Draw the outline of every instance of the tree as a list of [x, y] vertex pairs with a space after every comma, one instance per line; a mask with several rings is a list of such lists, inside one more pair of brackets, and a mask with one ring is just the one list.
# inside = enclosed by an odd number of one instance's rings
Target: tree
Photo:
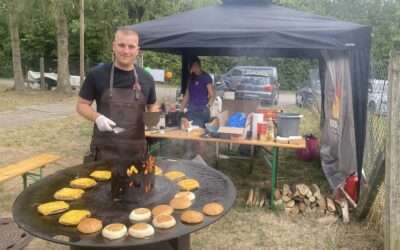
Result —
[[55, 19], [57, 31], [57, 72], [58, 76], [57, 83], [57, 91], [62, 92], [71, 92], [72, 90], [70, 82], [69, 61], [69, 56], [68, 43], [69, 45], [68, 36], [68, 22], [67, 17], [64, 10], [65, 6], [64, 1], [54, 1], [55, 13]]
[[8, 3], [9, 15], [9, 27], [11, 39], [12, 53], [13, 70], [14, 76], [14, 85], [13, 89], [19, 91], [23, 90], [25, 88], [24, 83], [24, 79], [22, 69], [21, 57], [20, 46], [20, 41], [18, 25], [17, 1], [10, 0]]

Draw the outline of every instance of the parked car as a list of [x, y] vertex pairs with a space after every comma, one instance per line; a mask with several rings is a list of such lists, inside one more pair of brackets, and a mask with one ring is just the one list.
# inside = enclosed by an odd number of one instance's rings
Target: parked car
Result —
[[[40, 72], [28, 71], [27, 76], [27, 83], [28, 81], [30, 87], [33, 88], [39, 88], [40, 86]], [[58, 75], [55, 73], [44, 73], [44, 80], [47, 87], [50, 91], [53, 88], [57, 87], [57, 81]], [[70, 75], [70, 81], [71, 87], [74, 91], [75, 90], [80, 88], [80, 76], [78, 76]]]
[[226, 73], [221, 76], [221, 80], [225, 86], [225, 89], [231, 91], [236, 91], [237, 86], [238, 86], [243, 79], [249, 76], [258, 76], [271, 77], [275, 79], [275, 81], [278, 81], [278, 76], [276, 67], [260, 66], [235, 66]]
[[369, 83], [368, 98], [368, 108], [369, 112], [383, 115], [387, 114], [388, 110], [388, 95], [387, 97], [388, 92], [389, 84], [387, 80], [375, 79], [370, 79]]
[[270, 76], [251, 75], [247, 75], [241, 78], [241, 82], [237, 85], [235, 93], [235, 99], [240, 100], [254, 100], [256, 99], [261, 101], [261, 105], [266, 105], [270, 104], [277, 105], [279, 98], [279, 85], [274, 77]]
[[311, 69], [309, 72], [309, 78], [304, 85], [305, 86], [301, 88], [296, 91], [296, 105], [300, 107], [315, 105], [320, 108], [321, 102], [321, 87], [318, 69]]

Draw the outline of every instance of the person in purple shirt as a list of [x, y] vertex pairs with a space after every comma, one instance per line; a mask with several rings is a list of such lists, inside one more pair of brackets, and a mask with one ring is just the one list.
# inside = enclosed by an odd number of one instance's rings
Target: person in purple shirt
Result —
[[184, 95], [182, 103], [182, 107], [183, 109], [187, 108], [186, 118], [190, 121], [192, 121], [192, 124], [204, 128], [206, 123], [210, 121], [210, 107], [214, 100], [214, 93], [211, 76], [202, 70], [200, 58], [195, 57], [191, 59], [190, 68], [190, 76], [185, 95]]

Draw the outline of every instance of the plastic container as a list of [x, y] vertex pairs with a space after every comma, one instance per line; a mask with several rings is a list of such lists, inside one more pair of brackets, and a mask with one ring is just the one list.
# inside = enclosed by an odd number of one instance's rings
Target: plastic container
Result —
[[276, 122], [278, 115], [282, 110], [275, 108], [258, 108], [256, 112], [264, 114], [264, 121], [266, 121], [270, 118], [275, 122]]
[[258, 139], [262, 141], [267, 141], [267, 132], [268, 126], [266, 122], [261, 122], [257, 124], [257, 129]]
[[299, 136], [300, 134], [299, 130], [300, 120], [303, 116], [299, 114], [295, 113], [279, 113], [278, 116], [278, 136], [283, 137], [295, 136]]

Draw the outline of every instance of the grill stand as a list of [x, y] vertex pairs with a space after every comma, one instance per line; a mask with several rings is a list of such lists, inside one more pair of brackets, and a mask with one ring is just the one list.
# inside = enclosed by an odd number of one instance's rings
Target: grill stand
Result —
[[[190, 250], [190, 234], [183, 236], [166, 241], [151, 244], [142, 246], [123, 247], [121, 248], [112, 248], [112, 250]], [[71, 246], [70, 249], [73, 250], [103, 250], [106, 248], [86, 247]]]

